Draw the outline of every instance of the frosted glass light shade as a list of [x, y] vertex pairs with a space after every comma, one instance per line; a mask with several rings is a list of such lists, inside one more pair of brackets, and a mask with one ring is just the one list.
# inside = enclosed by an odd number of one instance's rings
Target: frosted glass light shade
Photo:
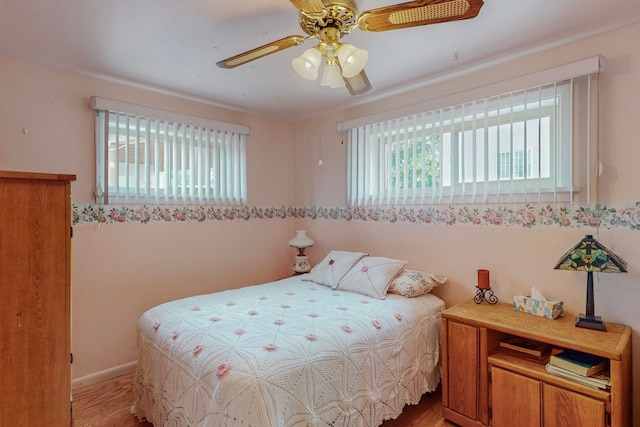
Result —
[[306, 230], [296, 230], [296, 236], [292, 238], [289, 242], [289, 246], [299, 248], [304, 248], [313, 246], [314, 242], [310, 237], [306, 235]]
[[339, 65], [334, 61], [327, 61], [324, 67], [323, 72], [322, 78], [320, 84], [323, 86], [328, 86], [331, 88], [336, 88], [343, 87], [345, 84]]
[[293, 69], [302, 77], [308, 80], [315, 80], [318, 76], [318, 72], [322, 56], [319, 50], [315, 48], [309, 48], [302, 55], [293, 59], [292, 64]]
[[347, 78], [350, 78], [360, 73], [366, 64], [368, 59], [368, 53], [366, 50], [358, 48], [350, 44], [344, 44], [337, 50], [338, 58], [342, 71], [342, 75]]

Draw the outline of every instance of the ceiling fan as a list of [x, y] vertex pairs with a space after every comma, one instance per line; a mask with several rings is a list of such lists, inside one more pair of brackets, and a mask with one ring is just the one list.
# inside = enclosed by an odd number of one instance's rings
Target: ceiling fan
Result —
[[312, 38], [318, 38], [321, 42], [316, 46], [308, 49], [300, 56], [293, 59], [292, 64], [295, 71], [304, 78], [314, 81], [318, 76], [322, 60], [326, 58], [320, 85], [328, 86], [333, 88], [346, 86], [351, 95], [363, 94], [372, 88], [364, 70], [368, 55], [368, 51], [340, 41], [342, 37], [350, 33], [356, 27], [368, 32], [377, 32], [472, 18], [477, 16], [483, 4], [483, 0], [420, 0], [397, 4], [370, 10], [359, 14], [355, 0], [289, 0], [299, 11], [300, 26], [307, 36], [294, 35], [286, 37], [218, 62], [217, 66], [224, 68], [233, 68], [287, 48], [300, 45], [305, 41]]

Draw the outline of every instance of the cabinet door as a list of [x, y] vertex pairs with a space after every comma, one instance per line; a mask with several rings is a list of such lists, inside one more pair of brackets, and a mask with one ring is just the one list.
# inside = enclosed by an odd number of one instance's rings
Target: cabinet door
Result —
[[576, 426], [585, 427], [605, 427], [605, 403], [601, 401], [570, 391], [547, 384], [545, 384], [543, 389], [544, 401], [544, 425], [550, 427], [572, 427]]
[[[491, 423], [492, 427], [541, 427], [541, 385], [539, 381], [492, 366], [490, 370], [491, 374], [491, 400], [492, 418]], [[574, 424], [573, 427], [581, 426], [581, 424]]]
[[448, 364], [448, 400], [450, 409], [473, 420], [477, 420], [478, 414], [477, 392], [478, 388], [478, 328], [453, 321], [448, 321]]
[[70, 368], [68, 252], [69, 242], [69, 184], [65, 182], [27, 179], [0, 179], [0, 291], [2, 298], [0, 313], [0, 389], [2, 393], [0, 408], [0, 426], [67, 426], [71, 424], [70, 391]]

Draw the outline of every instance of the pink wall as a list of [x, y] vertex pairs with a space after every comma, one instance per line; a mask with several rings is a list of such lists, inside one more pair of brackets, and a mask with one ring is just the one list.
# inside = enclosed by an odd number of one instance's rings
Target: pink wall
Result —
[[[474, 297], [477, 268], [490, 269], [493, 288], [501, 301], [510, 303], [514, 294], [528, 293], [534, 284], [548, 297], [563, 300], [566, 313], [584, 312], [586, 274], [553, 270], [560, 256], [587, 234], [592, 234], [629, 263], [628, 274], [600, 274], [595, 283], [595, 311], [607, 321], [629, 324], [633, 329], [633, 346], [640, 349], [640, 232], [620, 227], [610, 229], [542, 227], [516, 228], [461, 225], [420, 225], [323, 219], [314, 221], [305, 220], [300, 224], [317, 243], [308, 253], [312, 262], [319, 262], [330, 249], [360, 250], [373, 254], [409, 260], [411, 267], [448, 276], [449, 282], [435, 291], [450, 306]], [[606, 204], [618, 203], [631, 205], [640, 200], [640, 178], [637, 116], [640, 111], [640, 45], [629, 41], [640, 40], [640, 23], [583, 41], [519, 59], [379, 102], [340, 111], [296, 125], [296, 183], [295, 202], [297, 206], [342, 207], [346, 206], [346, 145], [341, 145], [341, 135], [335, 131], [337, 122], [405, 106], [601, 54], [606, 58], [606, 64], [600, 78], [600, 157], [604, 166], [599, 186], [599, 202]], [[636, 425], [640, 425], [640, 380], [634, 379], [634, 396]], [[324, 128], [322, 143], [323, 167], [318, 166], [319, 139], [306, 137]], [[635, 351], [633, 366], [635, 373], [640, 372], [640, 351]]]
[[[295, 225], [292, 219], [267, 219], [181, 223], [76, 225], [72, 242], [72, 334], [74, 357], [73, 375], [75, 379], [93, 376], [136, 360], [135, 333], [137, 319], [147, 308], [170, 299], [276, 279], [289, 274], [295, 252], [286, 242], [294, 235]], [[251, 130], [247, 145], [248, 201], [251, 206], [291, 206], [294, 200], [293, 173], [294, 134], [292, 125], [264, 117], [234, 112], [212, 106], [48, 67], [0, 56], [0, 169], [77, 174], [77, 180], [72, 185], [72, 202], [77, 205], [92, 204], [95, 176], [93, 112], [88, 108], [88, 97], [95, 95], [225, 121], [249, 125]]]
[[248, 198], [251, 205], [287, 205], [293, 203], [293, 188], [290, 179], [293, 173], [293, 126], [289, 123], [279, 122], [269, 118], [226, 110], [221, 108], [124, 85], [79, 74], [0, 56], [0, 118], [1, 122], [0, 168], [7, 169], [76, 174], [78, 179], [73, 185], [74, 204], [92, 204], [95, 176], [93, 111], [88, 108], [89, 98], [94, 95], [157, 108], [251, 126], [251, 133], [248, 140]]

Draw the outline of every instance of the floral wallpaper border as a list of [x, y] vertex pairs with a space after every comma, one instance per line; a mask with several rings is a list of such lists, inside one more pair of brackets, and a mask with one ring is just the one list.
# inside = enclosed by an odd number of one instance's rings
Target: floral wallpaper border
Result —
[[618, 206], [597, 205], [591, 206], [536, 205], [514, 206], [502, 206], [394, 207], [285, 207], [248, 207], [182, 206], [177, 207], [161, 206], [134, 206], [73, 205], [73, 225], [128, 223], [136, 223], [143, 224], [155, 222], [174, 223], [178, 222], [242, 221], [270, 219], [305, 218], [319, 220], [356, 221], [390, 223], [486, 226], [531, 228], [535, 227], [594, 228], [640, 230], [640, 201]]

